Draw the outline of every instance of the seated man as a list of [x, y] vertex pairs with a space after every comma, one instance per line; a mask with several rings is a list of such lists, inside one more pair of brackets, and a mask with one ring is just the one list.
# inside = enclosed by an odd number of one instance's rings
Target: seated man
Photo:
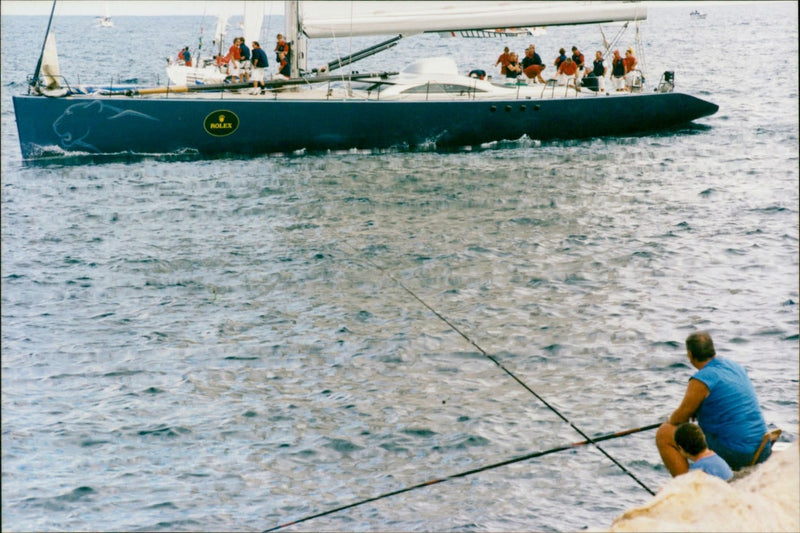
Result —
[[278, 73], [288, 78], [291, 78], [291, 64], [290, 59], [291, 49], [290, 44], [286, 42], [282, 34], [277, 34], [277, 43], [274, 50], [276, 54], [276, 60], [279, 64], [278, 69]]
[[710, 475], [716, 476], [726, 481], [730, 480], [733, 476], [733, 472], [729, 466], [722, 458], [707, 447], [705, 436], [700, 427], [692, 423], [684, 423], [677, 428], [674, 436], [675, 442], [679, 451], [684, 457], [691, 461], [690, 470], [701, 470]]
[[522, 60], [522, 71], [528, 78], [541, 83], [545, 83], [545, 80], [542, 78], [541, 73], [546, 67], [542, 62], [541, 57], [535, 52], [535, 48], [532, 44], [526, 49], [525, 56]]
[[750, 465], [755, 460], [759, 463], [767, 460], [771, 453], [771, 443], [761, 449], [761, 444], [767, 429], [755, 391], [745, 369], [734, 361], [716, 357], [713, 341], [707, 332], [700, 331], [690, 334], [685, 341], [689, 362], [697, 371], [691, 376], [680, 405], [659, 428], [656, 435], [656, 444], [664, 464], [673, 477], [689, 471], [688, 461], [678, 450], [675, 439], [677, 427], [695, 417], [711, 449], [723, 459], [734, 470]]

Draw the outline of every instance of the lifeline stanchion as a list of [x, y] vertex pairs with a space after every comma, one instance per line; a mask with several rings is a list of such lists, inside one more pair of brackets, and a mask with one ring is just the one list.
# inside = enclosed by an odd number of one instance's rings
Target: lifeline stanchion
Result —
[[[580, 435], [590, 443], [594, 444], [597, 449], [651, 495], [656, 494], [632, 473], [602, 448], [594, 443], [594, 441], [537, 393], [508, 369], [493, 356], [488, 353], [446, 318], [418, 296], [387, 270], [366, 258], [364, 260], [376, 268], [393, 281], [457, 333], [486, 357], [492, 361], [508, 375], [540, 401], [549, 409], [576, 431]], [[344, 240], [345, 245], [357, 252], [357, 250]]]
[[539, 452], [535, 452], [471, 470], [428, 481], [349, 504], [312, 515], [268, 529], [263, 533], [274, 531], [310, 520], [324, 516], [403, 493], [437, 484], [446, 481], [467, 476], [481, 472], [542, 456], [582, 446], [588, 444], [595, 444], [600, 441], [609, 440], [636, 433], [654, 429], [660, 426], [661, 422], [645, 426], [608, 434]]

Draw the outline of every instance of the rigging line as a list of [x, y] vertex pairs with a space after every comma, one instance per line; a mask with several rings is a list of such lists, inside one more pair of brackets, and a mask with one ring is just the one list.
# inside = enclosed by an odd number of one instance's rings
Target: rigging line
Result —
[[600, 32], [602, 36], [603, 40], [603, 45], [605, 49], [604, 56], [608, 54], [609, 49], [611, 45], [610, 44], [601, 25], [599, 25]]
[[628, 27], [629, 23], [625, 22], [622, 26], [617, 32], [612, 39], [611, 43], [607, 46], [606, 50], [606, 54], [608, 54], [612, 47], [618, 46], [618, 43], [621, 39]]
[[489, 465], [482, 466], [474, 469], [410, 486], [356, 502], [325, 511], [267, 529], [265, 533], [277, 530], [310, 520], [379, 500], [421, 488], [431, 486], [446, 481], [463, 477], [534, 458], [582, 446], [588, 444], [595, 444], [600, 441], [609, 440], [636, 433], [654, 429], [660, 426], [661, 422], [645, 426], [608, 434], [539, 452], [535, 452], [513, 458]]
[[[349, 53], [348, 55], [352, 56], [353, 40], [353, 23], [354, 3], [350, 2], [350, 32], [348, 44], [349, 48]], [[348, 92], [352, 89], [352, 79], [349, 80]], [[351, 75], [352, 73], [352, 66], [348, 74]]]
[[[492, 361], [509, 376], [535, 397], [554, 413], [571, 427], [580, 435], [589, 442], [593, 442], [592, 439], [576, 426], [559, 411], [503, 365], [497, 358], [488, 353], [451, 322], [418, 296], [388, 271], [379, 265], [371, 261], [367, 258], [363, 258], [369, 263], [379, 270], [396, 283], [404, 290], [478, 350], [485, 356]], [[655, 495], [653, 491], [600, 446], [595, 444], [595, 448], [597, 449], [650, 494]], [[355, 248], [346, 241], [343, 241], [345, 245], [357, 252]]]
[[56, 0], [53, 0], [51, 11], [43, 43], [41, 52], [36, 66], [35, 71], [30, 83], [29, 90], [30, 92], [30, 86], [37, 86], [39, 82], [39, 76], [41, 69], [44, 54], [53, 19], [56, 6]]
[[645, 54], [640, 32], [638, 20], [636, 24], [635, 40], [637, 59], [638, 63], [637, 67], [642, 73], [643, 78], [643, 82], [646, 77], [647, 73], [647, 68]]

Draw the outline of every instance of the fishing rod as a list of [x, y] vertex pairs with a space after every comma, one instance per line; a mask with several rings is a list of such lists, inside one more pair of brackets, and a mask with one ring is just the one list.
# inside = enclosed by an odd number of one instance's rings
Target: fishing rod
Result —
[[42, 48], [33, 76], [29, 85], [32, 86], [38, 85], [38, 81], [44, 54], [47, 43], [47, 40], [50, 33], [51, 24], [53, 19], [56, 5], [56, 0], [53, 0], [51, 11]]
[[608, 434], [543, 451], [531, 453], [481, 467], [410, 486], [356, 502], [325, 511], [267, 529], [264, 533], [274, 531], [310, 520], [379, 500], [454, 479], [461, 478], [500, 467], [542, 456], [571, 449], [589, 444], [595, 444], [600, 441], [609, 440], [636, 433], [654, 429], [660, 426], [661, 422], [645, 426]]
[[[536, 392], [502, 364], [498, 359], [487, 352], [447, 319], [407, 287], [387, 270], [366, 258], [366, 261], [379, 270], [396, 283], [404, 290], [478, 350], [486, 357], [492, 361], [509, 376], [529, 392], [560, 418], [576, 431], [580, 435], [590, 443], [593, 443], [593, 440]], [[654, 496], [656, 494], [632, 473], [608, 453], [600, 446], [595, 444], [595, 448], [597, 449], [650, 494]], [[355, 250], [349, 243], [345, 242], [346, 245]]]

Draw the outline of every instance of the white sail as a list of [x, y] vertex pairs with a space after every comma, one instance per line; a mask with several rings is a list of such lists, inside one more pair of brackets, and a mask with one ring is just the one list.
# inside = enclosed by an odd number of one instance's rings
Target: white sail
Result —
[[245, 40], [245, 44], [250, 48], [252, 41], [259, 41], [262, 26], [265, 13], [265, 2], [245, 2], [243, 22], [243, 36]]
[[310, 38], [323, 38], [353, 36], [399, 34], [409, 35], [418, 33], [498, 28], [589, 24], [646, 19], [646, 9], [641, 3], [621, 2], [530, 2], [508, 1], [498, 2], [476, 1], [457, 2], [451, 1], [323, 1], [319, 2], [301, 2], [301, 24], [304, 34]]
[[222, 53], [227, 50], [225, 40], [227, 32], [229, 13], [227, 7], [227, 3], [223, 2], [220, 5], [214, 36], [215, 49], [215, 53]]
[[60, 75], [57, 52], [54, 32], [48, 33], [42, 56], [42, 60], [40, 74], [44, 86], [49, 89], [54, 89], [60, 86], [58, 79]]

